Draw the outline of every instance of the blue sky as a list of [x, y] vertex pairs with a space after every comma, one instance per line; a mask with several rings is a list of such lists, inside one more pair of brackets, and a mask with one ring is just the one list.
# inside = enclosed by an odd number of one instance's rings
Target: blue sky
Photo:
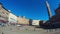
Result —
[[60, 0], [0, 0], [0, 1], [7, 10], [11, 10], [12, 13], [18, 16], [24, 16], [29, 19], [31, 18], [31, 19], [44, 20], [48, 20], [48, 15], [45, 3], [45, 1], [49, 1], [47, 2], [49, 3], [52, 14], [52, 15], [56, 14], [54, 13], [54, 9], [58, 7], [58, 5], [60, 2]]

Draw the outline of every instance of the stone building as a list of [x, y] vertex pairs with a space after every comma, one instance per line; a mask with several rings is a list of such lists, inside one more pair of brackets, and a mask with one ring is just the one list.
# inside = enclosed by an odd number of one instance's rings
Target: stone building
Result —
[[32, 23], [32, 25], [37, 26], [39, 26], [39, 21], [41, 20], [33, 20]]
[[0, 3], [0, 22], [7, 23], [8, 23], [8, 17], [10, 12], [6, 9], [3, 7], [2, 3]]
[[26, 19], [25, 16], [21, 16], [23, 17], [20, 17], [20, 24], [25, 25], [29, 25], [29, 19]]
[[9, 15], [8, 20], [10, 24], [16, 24], [17, 22], [17, 16], [10, 12]]
[[19, 16], [17, 16], [17, 24], [20, 24], [21, 22], [21, 17]]
[[32, 21], [34, 20], [30, 19], [29, 20], [29, 25], [32, 26]]

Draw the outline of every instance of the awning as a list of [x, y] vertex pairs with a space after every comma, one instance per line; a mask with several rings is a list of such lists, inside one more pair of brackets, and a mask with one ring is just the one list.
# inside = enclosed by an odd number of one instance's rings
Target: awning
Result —
[[17, 24], [14, 22], [9, 22], [12, 24]]
[[9, 21], [1, 20], [0, 21], [1, 22], [5, 23]]

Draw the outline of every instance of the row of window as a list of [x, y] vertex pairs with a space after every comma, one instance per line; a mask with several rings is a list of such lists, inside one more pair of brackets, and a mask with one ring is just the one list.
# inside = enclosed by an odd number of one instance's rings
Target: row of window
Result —
[[0, 15], [0, 17], [7, 19], [8, 19], [8, 18]]
[[7, 12], [1, 11], [0, 14], [3, 14], [8, 15], [8, 13]]
[[4, 12], [1, 13], [8, 15], [8, 13]]

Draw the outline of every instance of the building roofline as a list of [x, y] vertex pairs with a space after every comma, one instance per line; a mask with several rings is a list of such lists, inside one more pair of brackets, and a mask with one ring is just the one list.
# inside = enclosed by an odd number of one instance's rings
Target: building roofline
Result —
[[1, 5], [2, 5], [1, 1], [0, 4]]
[[11, 13], [11, 12], [7, 10], [3, 5], [2, 8]]
[[9, 12], [3, 5], [0, 1], [0, 5], [2, 6], [2, 8]]

